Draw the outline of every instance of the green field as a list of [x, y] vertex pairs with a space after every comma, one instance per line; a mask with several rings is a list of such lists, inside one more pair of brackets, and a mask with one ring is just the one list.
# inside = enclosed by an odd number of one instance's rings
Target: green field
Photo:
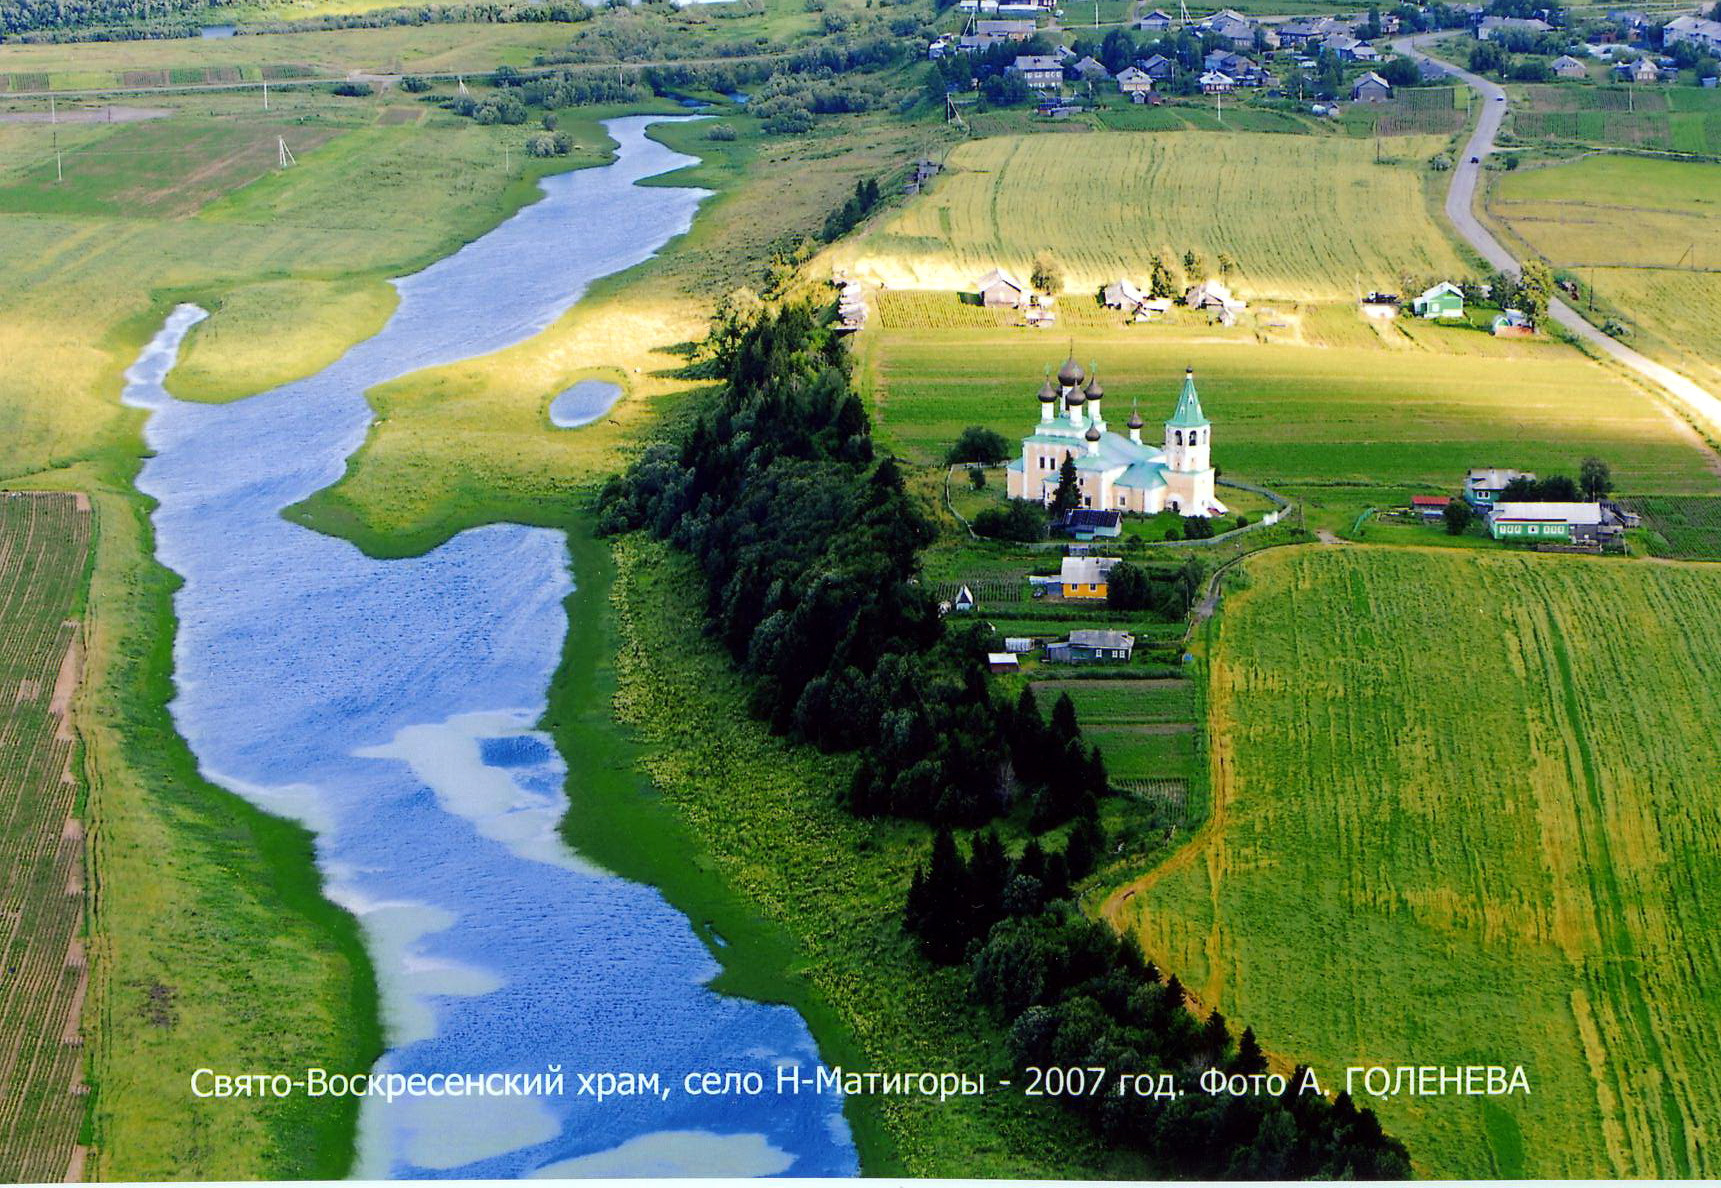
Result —
[[87, 892], [81, 794], [74, 757], [75, 737], [71, 706], [81, 659], [77, 616], [84, 602], [91, 520], [88, 500], [62, 495], [0, 496], [0, 905], [0, 958], [7, 975], [0, 983], [0, 1133], [0, 1178], [9, 1182], [60, 1181], [84, 1161], [73, 1153], [84, 1115], [84, 1101], [73, 1089], [83, 1083], [81, 1014], [89, 977], [83, 926]]
[[1642, 340], [1634, 344], [1714, 390], [1721, 389], [1721, 326], [1713, 315], [1721, 305], [1721, 164], [1602, 154], [1556, 165], [1501, 174], [1489, 196], [1489, 210], [1533, 248], [1594, 287], [1604, 315], [1623, 321]]
[[1717, 1158], [1701, 1137], [1717, 1125], [1721, 1067], [1710, 1023], [1721, 1009], [1721, 951], [1711, 922], [1720, 906], [1721, 775], [1712, 728], [1721, 710], [1721, 569], [1652, 563], [1350, 547], [1271, 553], [1248, 562], [1252, 583], [1223, 610], [1210, 656], [1214, 805], [1209, 826], [1170, 862], [1112, 897], [1107, 912], [1141, 936], [1148, 951], [1232, 1020], [1253, 1025], [1284, 1062], [1310, 1061], [1328, 1086], [1350, 1065], [1525, 1065], [1531, 1096], [1381, 1099], [1382, 1122], [1407, 1142], [1421, 1174], [1437, 1176], [1715, 1176]]
[[[1344, 484], [1359, 486], [1421, 485], [1450, 490], [1472, 466], [1509, 465], [1522, 469], [1574, 472], [1579, 458], [1592, 453], [1609, 459], [1621, 491], [1695, 493], [1713, 491], [1715, 476], [1696, 436], [1669, 419], [1646, 395], [1556, 343], [1520, 343], [1513, 356], [1442, 355], [1418, 349], [1265, 347], [1251, 343], [1211, 344], [1188, 338], [1157, 339], [1146, 329], [1084, 332], [1074, 343], [1080, 358], [1096, 360], [1105, 384], [1107, 421], [1121, 423], [1138, 397], [1149, 434], [1171, 411], [1185, 364], [1194, 366], [1205, 410], [1215, 425], [1214, 461], [1227, 475], [1273, 487]], [[1039, 413], [1033, 394], [1047, 366], [1061, 362], [1066, 342], [1024, 331], [927, 331], [879, 332], [867, 347], [879, 434], [914, 462], [935, 462], [965, 425], [986, 424], [1013, 441], [1029, 430]], [[1442, 332], [1495, 343], [1484, 335], [1451, 328]]]
[[1641, 515], [1649, 548], [1655, 555], [1684, 559], [1721, 560], [1721, 497], [1641, 497], [1631, 501], [1631, 509]]
[[1721, 154], [1721, 94], [1685, 85], [1650, 88], [1618, 84], [1600, 86], [1555, 84], [1521, 86], [1522, 103], [1516, 104], [1510, 127], [1517, 138], [1526, 141], [1659, 150], [1710, 155]]
[[1395, 151], [1412, 164], [1376, 164], [1372, 144], [1346, 138], [1191, 132], [1161, 137], [1117, 133], [1001, 137], [971, 141], [952, 150], [943, 176], [898, 215], [833, 254], [835, 261], [896, 288], [971, 290], [976, 279], [993, 267], [1005, 267], [1025, 282], [1036, 254], [1047, 250], [1065, 269], [1065, 293], [1085, 295], [1125, 274], [1145, 284], [1152, 255], [1169, 245], [1179, 257], [1191, 246], [1202, 252], [1211, 268], [1222, 251], [1237, 261], [1233, 284], [1244, 295], [1313, 300], [1348, 299], [1358, 286], [1395, 285], [1400, 274], [1460, 274], [1464, 266], [1425, 209], [1420, 166], [1445, 140], [1399, 140]]

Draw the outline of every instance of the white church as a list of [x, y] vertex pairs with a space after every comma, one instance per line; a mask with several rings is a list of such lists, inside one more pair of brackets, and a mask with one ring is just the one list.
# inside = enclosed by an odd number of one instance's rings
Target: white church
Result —
[[1174, 415], [1164, 423], [1163, 444], [1146, 444], [1142, 438], [1143, 420], [1137, 410], [1128, 418], [1128, 437], [1108, 431], [1103, 412], [1104, 391], [1096, 376], [1088, 376], [1072, 356], [1059, 371], [1056, 389], [1049, 378], [1038, 392], [1042, 416], [1033, 433], [1023, 439], [1021, 457], [1007, 465], [1007, 490], [1010, 498], [1036, 498], [1049, 505], [1055, 495], [1064, 458], [1073, 458], [1083, 508], [1150, 515], [1169, 510], [1188, 516], [1212, 517], [1228, 512], [1215, 496], [1215, 472], [1210, 461], [1211, 427], [1202, 410], [1191, 370], [1187, 371]]

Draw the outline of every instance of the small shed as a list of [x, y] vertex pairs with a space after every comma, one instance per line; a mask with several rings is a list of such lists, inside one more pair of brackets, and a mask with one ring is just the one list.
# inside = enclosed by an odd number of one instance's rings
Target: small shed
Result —
[[1385, 78], [1373, 71], [1369, 71], [1356, 80], [1351, 87], [1350, 96], [1354, 102], [1384, 102], [1392, 98], [1392, 88]]
[[1443, 518], [1447, 507], [1451, 501], [1449, 496], [1416, 495], [1411, 498], [1412, 509], [1425, 521], [1437, 521]]
[[989, 652], [987, 656], [989, 671], [996, 673], [1019, 671], [1019, 664], [1017, 656], [1007, 651], [1005, 652]]
[[1091, 541], [1097, 538], [1115, 538], [1121, 535], [1122, 516], [1119, 511], [1108, 509], [1076, 509], [1067, 513], [1059, 524], [1061, 528], [1079, 541]]
[[1036, 641], [1031, 637], [1007, 637], [1004, 642], [1006, 652], [1019, 655], [1032, 652], [1036, 646]]
[[1527, 314], [1515, 309], [1507, 309], [1493, 319], [1491, 331], [1495, 337], [1528, 337], [1534, 334], [1534, 324]]
[[976, 600], [969, 586], [964, 583], [960, 588], [953, 602], [953, 610], [960, 612], [973, 612], [976, 607]]

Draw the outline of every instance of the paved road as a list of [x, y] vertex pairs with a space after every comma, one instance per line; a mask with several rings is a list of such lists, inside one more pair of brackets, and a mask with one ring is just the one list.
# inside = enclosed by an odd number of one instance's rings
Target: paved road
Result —
[[[1445, 206], [1447, 216], [1460, 233], [1494, 269], [1518, 271], [1518, 261], [1475, 216], [1473, 203], [1483, 163], [1495, 147], [1495, 139], [1508, 106], [1503, 88], [1479, 76], [1423, 52], [1418, 46], [1439, 35], [1425, 35], [1393, 41], [1393, 49], [1417, 59], [1429, 61], [1478, 92], [1483, 97], [1483, 109], [1475, 130], [1455, 167]], [[1549, 304], [1552, 320], [1656, 385], [1710, 423], [1717, 432], [1721, 432], [1721, 399], [1678, 372], [1654, 361], [1600, 331], [1563, 300], [1554, 297]]]

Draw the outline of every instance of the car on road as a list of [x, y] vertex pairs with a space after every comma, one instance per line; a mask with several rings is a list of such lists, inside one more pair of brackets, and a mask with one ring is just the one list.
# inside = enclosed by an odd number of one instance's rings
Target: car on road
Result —
[[1473, 156], [1469, 159], [1471, 164], [1475, 164], [1479, 163], [1479, 156]]

